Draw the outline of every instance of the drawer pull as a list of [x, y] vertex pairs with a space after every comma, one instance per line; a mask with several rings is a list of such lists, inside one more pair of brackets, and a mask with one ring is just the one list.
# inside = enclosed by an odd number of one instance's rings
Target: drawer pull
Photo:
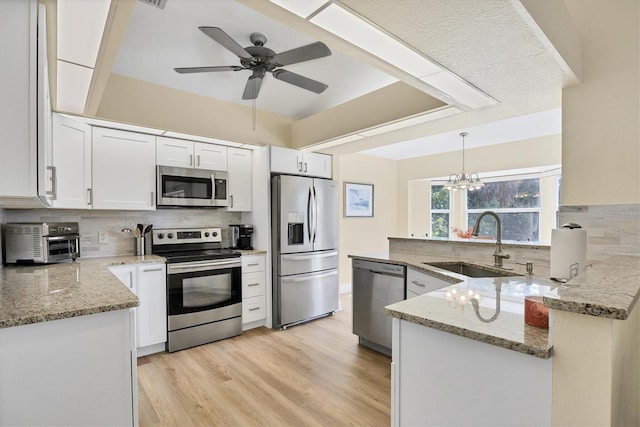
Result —
[[260, 309], [260, 307], [253, 307], [255, 308], [250, 308], [249, 311], [255, 311]]
[[246, 265], [249, 267], [253, 266], [257, 266], [260, 264], [258, 263], [251, 263]]
[[426, 287], [426, 285], [415, 280], [414, 279], [411, 283], [417, 286], [422, 287]]
[[143, 272], [151, 272], [162, 271], [162, 268], [154, 268], [150, 269], [144, 269]]
[[253, 286], [257, 286], [261, 283], [252, 283], [247, 285], [250, 287]]

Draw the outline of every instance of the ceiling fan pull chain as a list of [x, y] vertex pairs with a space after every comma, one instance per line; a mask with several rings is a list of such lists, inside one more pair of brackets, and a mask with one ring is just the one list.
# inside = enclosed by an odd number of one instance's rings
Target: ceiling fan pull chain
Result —
[[[252, 101], [252, 117], [253, 131], [257, 130], [256, 129], [256, 98], [253, 98]], [[255, 87], [255, 81], [253, 84], [254, 84]]]

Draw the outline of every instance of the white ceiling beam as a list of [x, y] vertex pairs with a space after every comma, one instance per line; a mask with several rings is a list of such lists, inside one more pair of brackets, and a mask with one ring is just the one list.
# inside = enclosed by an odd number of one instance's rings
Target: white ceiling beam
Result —
[[565, 87], [580, 83], [582, 76], [581, 43], [579, 34], [571, 17], [563, 2], [559, 1], [519, 0], [513, 0], [514, 6], [525, 22], [527, 22], [538, 38], [548, 49], [566, 76]]

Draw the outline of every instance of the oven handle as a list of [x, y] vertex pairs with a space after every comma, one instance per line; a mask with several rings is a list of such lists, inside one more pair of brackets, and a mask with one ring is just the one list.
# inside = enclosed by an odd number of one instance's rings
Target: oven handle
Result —
[[238, 260], [234, 260], [230, 261], [214, 261], [194, 262], [174, 264], [169, 264], [167, 270], [167, 274], [177, 274], [181, 273], [212, 270], [237, 267], [241, 267], [241, 262]]
[[75, 240], [79, 239], [80, 235], [78, 234], [69, 234], [71, 235], [51, 236], [44, 236], [45, 241], [56, 241], [71, 240]]

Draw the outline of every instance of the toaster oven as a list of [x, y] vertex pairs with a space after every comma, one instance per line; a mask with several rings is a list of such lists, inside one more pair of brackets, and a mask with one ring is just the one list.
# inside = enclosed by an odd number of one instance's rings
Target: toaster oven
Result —
[[64, 222], [55, 223], [6, 223], [4, 231], [5, 264], [46, 264], [63, 261], [74, 260], [80, 256], [80, 239], [78, 223]]

